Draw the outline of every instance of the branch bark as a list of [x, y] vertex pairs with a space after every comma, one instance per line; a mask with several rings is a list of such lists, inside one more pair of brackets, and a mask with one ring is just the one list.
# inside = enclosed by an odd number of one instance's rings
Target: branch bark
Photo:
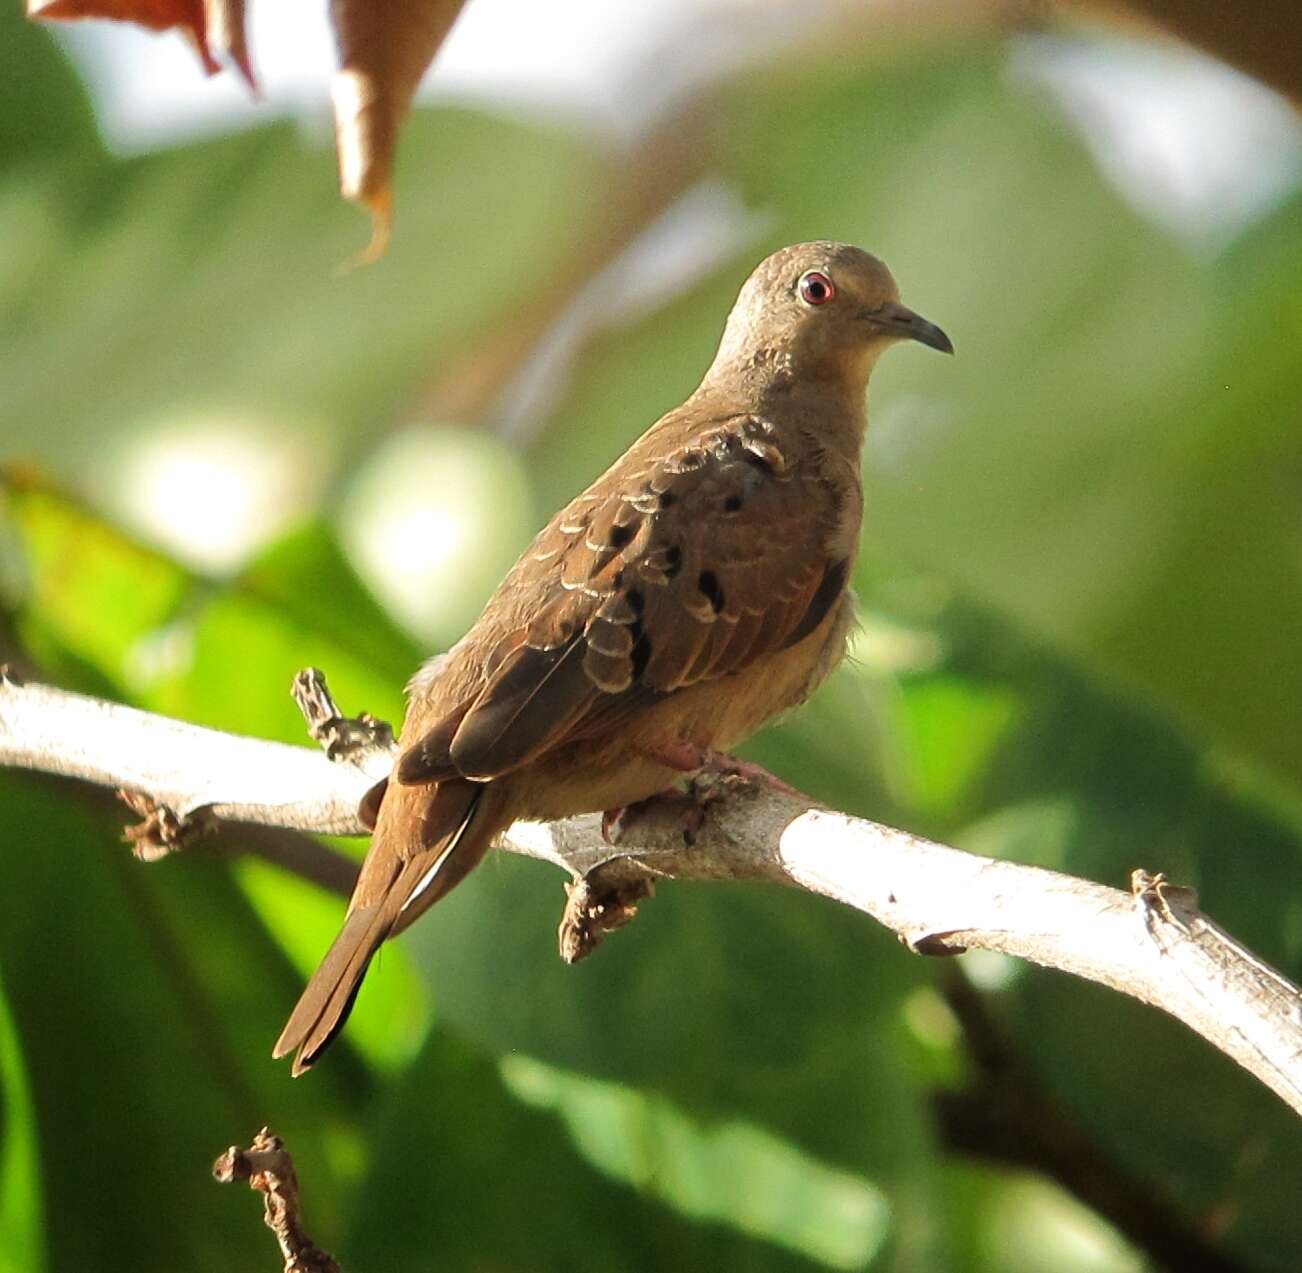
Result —
[[[554, 863], [576, 880], [561, 928], [562, 949], [571, 959], [583, 956], [610, 927], [625, 923], [658, 879], [758, 879], [815, 892], [865, 912], [895, 932], [915, 953], [954, 954], [976, 948], [1000, 952], [1102, 983], [1168, 1012], [1222, 1050], [1302, 1114], [1302, 993], [1200, 912], [1193, 894], [1143, 870], [1134, 872], [1128, 893], [1045, 869], [973, 855], [900, 830], [817, 806], [807, 799], [732, 776], [707, 775], [712, 808], [693, 844], [685, 844], [678, 809], [652, 806], [627, 835], [637, 843], [613, 848], [603, 838], [598, 814], [551, 824], [517, 823], [502, 836], [500, 848]], [[359, 800], [392, 767], [392, 733], [375, 721], [341, 718], [318, 673], [307, 672], [296, 683], [296, 695], [334, 759], [304, 748], [228, 734], [45, 686], [0, 678], [0, 763], [70, 775], [146, 798], [147, 824], [133, 835], [144, 856], [156, 856], [193, 832], [231, 821], [338, 834], [365, 834], [356, 812]]]

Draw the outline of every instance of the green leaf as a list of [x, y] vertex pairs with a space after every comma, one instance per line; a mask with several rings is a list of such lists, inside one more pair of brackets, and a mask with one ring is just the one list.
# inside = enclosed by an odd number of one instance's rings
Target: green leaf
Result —
[[972, 786], [990, 764], [994, 750], [1016, 721], [1020, 699], [1012, 687], [976, 683], [952, 677], [915, 678], [901, 693], [899, 709], [891, 723], [891, 733], [901, 749], [908, 748], [913, 760], [908, 777], [908, 802], [922, 814], [943, 812], [951, 816], [963, 806]]
[[26, 1070], [22, 1042], [0, 984], [0, 1273], [43, 1273], [46, 1265], [40, 1158], [30, 1084]]
[[349, 1236], [339, 1254], [347, 1268], [367, 1266], [395, 1271], [428, 1269], [433, 1259], [442, 1267], [511, 1270], [653, 1270], [699, 1266], [722, 1269], [812, 1269], [811, 1262], [715, 1224], [698, 1224], [655, 1203], [654, 1198], [611, 1182], [578, 1157], [558, 1117], [520, 1103], [509, 1094], [490, 1059], [439, 1029], [405, 1077], [391, 1088], [371, 1127], [374, 1166], [356, 1196]]
[[168, 559], [120, 532], [73, 498], [39, 481], [12, 470], [0, 475], [0, 516], [8, 516], [15, 528], [25, 584], [23, 634], [39, 657], [59, 659], [68, 654], [106, 680], [129, 686], [137, 679], [135, 660], [142, 638], [159, 630], [172, 619], [195, 580]]
[[403, 683], [423, 655], [413, 641], [399, 630], [351, 568], [331, 531], [318, 522], [297, 528], [268, 546], [239, 576], [238, 588], [255, 596], [259, 602], [357, 658], [363, 658], [393, 683]]
[[[218, 1151], [269, 1121], [308, 1150], [329, 1130], [329, 1110], [349, 1108], [342, 1065], [313, 1088], [297, 1085], [266, 1059], [271, 1037], [265, 1026], [290, 1000], [297, 980], [218, 865], [199, 854], [161, 870], [134, 862], [118, 840], [119, 818], [95, 813], [69, 785], [0, 775], [0, 800], [24, 834], [0, 860], [0, 967], [9, 1011], [21, 1043], [40, 1154], [40, 1184], [28, 1191], [56, 1219], [44, 1229], [50, 1270], [105, 1267], [105, 1253], [129, 1252], [132, 1267], [217, 1270], [265, 1263], [267, 1239], [254, 1203], [214, 1187], [207, 1168]], [[329, 1215], [333, 1184], [328, 1177], [318, 1185], [322, 1211]]]
[[103, 504], [144, 516], [122, 479], [153, 428], [174, 433], [210, 420], [257, 437], [291, 438], [304, 466], [337, 477], [359, 449], [382, 435], [420, 392], [431, 368], [446, 368], [518, 321], [522, 301], [551, 281], [557, 242], [579, 242], [601, 213], [590, 193], [605, 180], [604, 165], [584, 143], [563, 132], [468, 110], [445, 108], [412, 112], [403, 146], [422, 160], [404, 169], [399, 195], [404, 249], [367, 268], [341, 275], [338, 267], [355, 256], [365, 229], [332, 188], [333, 158], [286, 123], [121, 161], [114, 167], [115, 213], [65, 242], [27, 298], [24, 321], [6, 331], [6, 375], [0, 389], [0, 443], [9, 454], [36, 454], [89, 487]]
[[24, 17], [23, 6], [12, 4], [0, 7], [0, 169], [8, 176], [23, 161], [48, 165], [69, 157], [83, 164], [103, 159], [90, 101], [68, 58], [60, 51], [50, 34]]
[[516, 1054], [507, 1054], [500, 1065], [508, 1089], [531, 1106], [559, 1111], [583, 1156], [610, 1175], [630, 1183], [697, 1219], [725, 1222], [756, 1237], [765, 1238], [833, 1268], [858, 1269], [870, 1264], [889, 1232], [889, 1209], [881, 1193], [864, 1179], [827, 1167], [745, 1121], [700, 1125], [665, 1100], [623, 1086], [580, 1077]]
[[563, 897], [553, 869], [501, 856], [479, 872], [406, 939], [431, 986], [441, 1016], [497, 1051], [521, 1050], [554, 1065], [663, 1093], [689, 1113], [713, 1119], [742, 1117], [759, 1124], [819, 1157], [857, 1172], [892, 1199], [891, 1240], [918, 1255], [938, 1238], [928, 1216], [930, 1133], [923, 1093], [898, 1043], [902, 1000], [924, 966], [862, 917], [810, 897], [751, 885], [667, 886], [642, 909], [635, 924], [578, 967], [564, 966], [555, 954], [554, 928]]

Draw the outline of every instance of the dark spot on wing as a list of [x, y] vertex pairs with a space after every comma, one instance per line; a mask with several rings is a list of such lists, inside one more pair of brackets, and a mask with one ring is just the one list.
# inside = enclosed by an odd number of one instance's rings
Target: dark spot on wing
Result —
[[723, 590], [716, 574], [712, 570], [701, 571], [698, 580], [698, 587], [710, 602], [716, 614], [721, 612], [725, 604], [725, 598]]
[[651, 658], [652, 650], [650, 639], [644, 630], [640, 620], [630, 626], [634, 641], [630, 656], [632, 667], [632, 673], [634, 684], [640, 681]]

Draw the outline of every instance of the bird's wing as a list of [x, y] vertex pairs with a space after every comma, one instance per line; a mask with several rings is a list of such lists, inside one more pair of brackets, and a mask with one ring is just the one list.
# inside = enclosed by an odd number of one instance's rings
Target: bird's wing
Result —
[[612, 716], [701, 681], [727, 676], [802, 639], [815, 630], [844, 590], [848, 561], [835, 559], [827, 547], [843, 496], [810, 465], [797, 464], [765, 421], [746, 416], [731, 418], [669, 450], [637, 447], [547, 526], [505, 581], [480, 622], [490, 631], [494, 615], [516, 615], [493, 640], [480, 643], [482, 674], [470, 693], [401, 758], [397, 773], [403, 783], [424, 783], [458, 775], [479, 779], [497, 778], [554, 746], [608, 726]]

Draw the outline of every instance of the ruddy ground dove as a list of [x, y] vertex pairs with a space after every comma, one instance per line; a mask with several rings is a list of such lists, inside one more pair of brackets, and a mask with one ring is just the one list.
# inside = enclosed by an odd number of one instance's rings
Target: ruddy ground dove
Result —
[[537, 535], [460, 642], [414, 676], [394, 775], [367, 799], [375, 830], [341, 930], [301, 997], [274, 1050], [277, 1057], [295, 1050], [294, 1074], [309, 1067], [341, 1029], [371, 959], [381, 943], [405, 929], [480, 863], [496, 835], [516, 819], [549, 819], [631, 805], [661, 791], [810, 695], [842, 657], [854, 614], [848, 587], [858, 545], [862, 512], [860, 453], [866, 426], [865, 389], [872, 368], [889, 344], [908, 339], [952, 353], [945, 333], [900, 304], [896, 283], [880, 260], [852, 246], [815, 241], [784, 248], [762, 262], [746, 282], [730, 315], [717, 353], [701, 384], [683, 404], [667, 413]]

